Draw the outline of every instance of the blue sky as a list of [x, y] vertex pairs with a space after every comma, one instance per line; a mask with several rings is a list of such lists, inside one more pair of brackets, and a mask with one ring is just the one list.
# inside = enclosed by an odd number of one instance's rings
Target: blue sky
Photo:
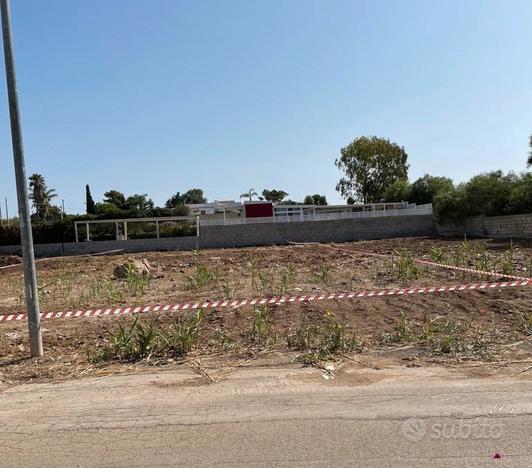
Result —
[[[27, 173], [41, 172], [71, 212], [84, 212], [84, 186], [88, 182], [97, 201], [109, 189], [148, 194], [161, 205], [173, 192], [202, 187], [209, 199], [235, 198], [248, 189], [281, 188], [297, 200], [309, 193], [324, 193], [332, 203], [341, 201], [334, 188], [340, 175], [333, 163], [341, 148], [360, 135], [385, 136], [405, 147], [409, 155], [411, 180], [429, 172], [462, 181], [477, 173], [496, 169], [524, 171], [532, 128], [532, 1], [519, 1], [354, 1], [269, 0], [265, 1], [96, 0], [11, 0], [14, 39], [26, 158]], [[12, 214], [16, 210], [13, 167], [3, 68], [2, 64], [0, 98], [0, 197], [8, 196]]]

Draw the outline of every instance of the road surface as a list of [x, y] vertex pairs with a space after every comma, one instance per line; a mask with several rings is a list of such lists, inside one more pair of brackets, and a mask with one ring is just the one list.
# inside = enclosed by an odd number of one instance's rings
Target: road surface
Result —
[[524, 375], [512, 378], [464, 379], [440, 370], [402, 368], [393, 372], [368, 369], [349, 369], [338, 375], [314, 369], [281, 368], [240, 369], [221, 382], [208, 383], [190, 370], [82, 379], [55, 384], [29, 384], [0, 388], [0, 466], [198, 466], [210, 465], [233, 466], [353, 466], [376, 467], [403, 466], [425, 467], [434, 466], [532, 466], [532, 382]]

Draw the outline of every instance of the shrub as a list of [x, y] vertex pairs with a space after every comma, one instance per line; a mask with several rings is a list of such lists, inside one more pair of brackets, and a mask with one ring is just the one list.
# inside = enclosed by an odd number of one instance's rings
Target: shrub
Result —
[[412, 203], [421, 204], [433, 203], [435, 196], [442, 193], [446, 193], [452, 191], [454, 187], [452, 180], [450, 178], [431, 176], [427, 174], [418, 179], [411, 185], [409, 201]]
[[491, 216], [528, 213], [532, 212], [532, 173], [515, 174], [511, 172], [506, 175], [499, 171], [474, 176], [470, 181], [450, 190], [439, 192], [434, 198], [434, 212], [440, 220], [454, 220], [470, 216], [484, 215]]
[[412, 187], [407, 180], [403, 179], [399, 179], [392, 184], [386, 189], [384, 193], [383, 198], [385, 202], [391, 202], [410, 201], [411, 197], [411, 189]]

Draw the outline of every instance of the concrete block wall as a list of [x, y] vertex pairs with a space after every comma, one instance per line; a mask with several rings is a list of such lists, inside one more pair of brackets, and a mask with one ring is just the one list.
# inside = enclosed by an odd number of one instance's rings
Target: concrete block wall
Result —
[[[117, 241], [105, 241], [70, 243], [40, 244], [34, 246], [35, 257], [50, 257], [78, 255], [100, 253], [115, 250], [123, 250], [126, 252], [138, 252], [162, 250], [191, 250], [197, 247], [197, 237], [180, 237], [176, 238], [148, 239], [137, 239]], [[0, 254], [11, 255], [21, 255], [21, 246], [0, 246]]]
[[413, 216], [403, 216], [315, 221], [262, 224], [232, 225], [203, 227], [201, 231], [200, 244], [202, 248], [232, 247], [262, 245], [285, 244], [290, 241], [295, 242], [343, 242], [356, 240], [435, 235], [435, 230], [432, 215], [415, 215]]
[[[435, 224], [431, 215], [420, 215], [299, 222], [216, 226], [205, 226], [201, 228], [201, 238], [188, 237], [153, 239], [134, 239], [126, 241], [109, 241], [35, 245], [35, 256], [40, 257], [50, 257], [98, 253], [115, 250], [122, 250], [126, 252], [137, 252], [163, 250], [191, 250], [197, 248], [224, 248], [267, 245], [281, 245], [290, 242], [343, 242], [360, 240], [439, 235], [445, 237], [462, 237], [521, 238], [532, 239], [532, 214], [494, 217], [475, 217], [453, 223]], [[21, 254], [21, 246], [0, 246], [0, 254]]]
[[451, 223], [436, 224], [436, 229], [438, 234], [444, 237], [464, 237], [464, 235], [471, 237], [503, 238], [506, 239], [513, 238], [532, 239], [532, 214], [524, 214], [520, 215], [514, 215], [487, 217], [479, 216], [466, 219]]

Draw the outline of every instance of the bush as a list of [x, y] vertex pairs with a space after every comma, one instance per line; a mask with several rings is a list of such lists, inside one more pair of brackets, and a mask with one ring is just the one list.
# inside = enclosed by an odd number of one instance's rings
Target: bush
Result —
[[523, 173], [519, 175], [512, 173], [505, 175], [500, 171], [479, 175], [451, 190], [438, 193], [434, 201], [434, 209], [437, 217], [443, 220], [450, 220], [479, 215], [491, 216], [528, 213], [532, 212], [532, 173]]
[[422, 204], [433, 203], [434, 199], [438, 194], [447, 193], [453, 190], [454, 186], [451, 179], [444, 177], [436, 177], [427, 174], [418, 179], [411, 185], [410, 192], [410, 197], [408, 201], [420, 205]]
[[433, 206], [434, 212], [439, 219], [444, 220], [454, 220], [462, 218], [468, 215], [466, 204], [466, 195], [462, 184], [448, 191], [439, 193], [434, 197]]
[[383, 198], [385, 202], [393, 202], [410, 201], [411, 195], [411, 187], [412, 187], [406, 179], [399, 179], [392, 184], [386, 189], [384, 193]]

